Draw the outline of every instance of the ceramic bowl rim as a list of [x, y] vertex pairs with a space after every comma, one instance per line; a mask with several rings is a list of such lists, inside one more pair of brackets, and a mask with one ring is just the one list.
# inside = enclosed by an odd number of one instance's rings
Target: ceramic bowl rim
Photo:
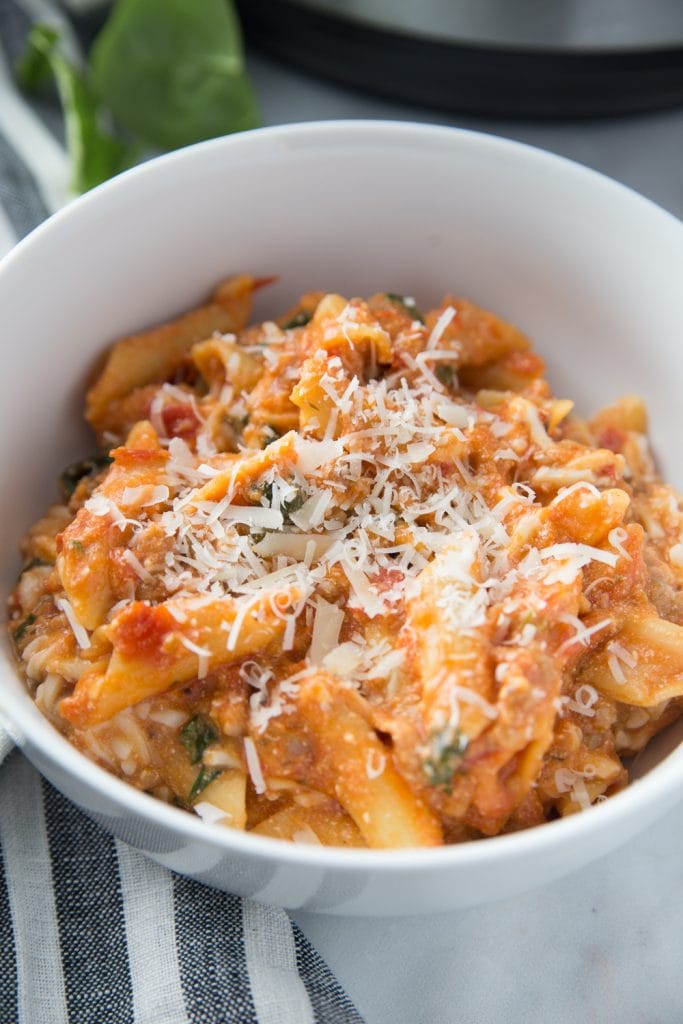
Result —
[[[110, 774], [80, 753], [43, 717], [26, 693], [1, 701], [11, 733], [31, 737], [26, 746], [34, 747], [89, 790], [98, 790], [117, 805], [165, 830], [224, 851], [291, 866], [315, 867], [346, 872], [392, 873], [418, 869], [424, 872], [498, 864], [550, 851], [566, 844], [580, 843], [636, 815], [653, 802], [673, 804], [675, 790], [683, 790], [683, 747], [668, 755], [663, 762], [618, 794], [580, 814], [514, 833], [454, 845], [425, 849], [375, 850], [306, 846], [210, 825], [197, 817], [159, 801]], [[153, 159], [110, 180], [55, 213], [16, 245], [0, 264], [0, 283], [7, 274], [19, 273], [45, 239], [88, 217], [127, 190], [143, 190], [160, 177], [182, 175], [203, 157], [228, 158], [233, 151], [254, 149], [255, 158], [262, 143], [306, 141], [321, 144], [371, 141], [375, 145], [426, 141], [446, 152], [450, 147], [464, 146], [492, 158], [518, 159], [566, 178], [580, 189], [602, 190], [614, 202], [637, 206], [653, 220], [655, 230], [678, 230], [683, 252], [683, 224], [675, 217], [632, 189], [572, 160], [511, 139], [466, 129], [405, 121], [377, 120], [341, 120], [297, 123], [268, 127], [203, 142]]]

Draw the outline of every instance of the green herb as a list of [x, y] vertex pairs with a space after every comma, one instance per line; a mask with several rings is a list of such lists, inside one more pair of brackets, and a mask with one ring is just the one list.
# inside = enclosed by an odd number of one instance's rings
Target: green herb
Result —
[[122, 170], [153, 149], [171, 149], [204, 139], [254, 127], [258, 119], [252, 90], [245, 72], [240, 27], [231, 0], [117, 0], [91, 49], [88, 60], [82, 69], [74, 66], [64, 54], [58, 32], [51, 26], [39, 23], [30, 31], [25, 52], [15, 69], [18, 81], [28, 92], [38, 91], [52, 74], [63, 106], [67, 142], [73, 165], [73, 188], [83, 192]]
[[216, 768], [209, 768], [202, 766], [197, 775], [188, 795], [188, 800], [191, 804], [205, 788], [221, 774], [221, 770]]
[[264, 439], [263, 448], [267, 447], [282, 436], [281, 432], [271, 425], [267, 425], [264, 429]]
[[423, 771], [429, 784], [443, 788], [449, 793], [454, 774], [459, 769], [468, 745], [468, 737], [461, 733], [456, 729], [449, 728], [437, 734], [432, 738], [430, 756], [423, 761]]
[[112, 463], [113, 459], [107, 455], [97, 455], [72, 464], [63, 471], [60, 477], [60, 486], [65, 500], [71, 497], [81, 479], [94, 474]]
[[26, 49], [16, 68], [17, 80], [26, 91], [32, 93], [39, 90], [51, 73], [54, 78], [64, 113], [66, 141], [72, 164], [72, 189], [77, 192], [84, 192], [131, 165], [137, 155], [133, 148], [116, 138], [103, 127], [105, 116], [87, 74], [74, 67], [61, 52], [59, 33], [50, 26], [38, 23], [29, 33]]
[[305, 326], [312, 320], [312, 313], [302, 310], [294, 315], [288, 322], [282, 325], [282, 330], [289, 330]]
[[435, 368], [435, 375], [440, 382], [441, 383], [446, 386], [451, 386], [457, 378], [455, 368], [452, 364], [443, 362], [438, 362]]
[[212, 137], [255, 127], [258, 121], [253, 93], [245, 72], [239, 23], [232, 4], [222, 0], [118, 0], [91, 50], [91, 66], [96, 89], [116, 120], [126, 131], [150, 145], [171, 149]]
[[[296, 512], [302, 507], [307, 498], [306, 492], [300, 489], [296, 489], [294, 495], [290, 498], [282, 501], [280, 508], [285, 522], [290, 522], [291, 513]], [[264, 485], [261, 493], [266, 500], [268, 506], [272, 506], [273, 494], [273, 485], [271, 481]]]
[[76, 551], [80, 554], [84, 554], [85, 550], [83, 544], [77, 540], [73, 540], [68, 543], [70, 548]]
[[289, 522], [292, 513], [299, 511], [302, 507], [306, 500], [306, 496], [305, 492], [301, 490], [297, 490], [296, 494], [290, 499], [283, 501], [281, 508], [285, 522]]
[[261, 493], [265, 499], [268, 506], [272, 506], [273, 494], [273, 483], [269, 481], [262, 486]]
[[21, 640], [29, 627], [33, 625], [36, 621], [36, 614], [30, 613], [22, 622], [14, 633], [13, 636], [14, 641], [17, 642]]
[[191, 764], [195, 764], [200, 760], [207, 747], [218, 738], [218, 734], [209, 719], [202, 715], [196, 715], [184, 726], [179, 735], [181, 743], [188, 749]]
[[386, 292], [386, 297], [391, 301], [402, 306], [414, 320], [424, 323], [424, 319], [416, 305], [414, 299], [396, 293]]
[[26, 572], [31, 570], [36, 567], [42, 567], [50, 565], [52, 563], [47, 562], [40, 558], [35, 557], [23, 566], [19, 574], [22, 575]]

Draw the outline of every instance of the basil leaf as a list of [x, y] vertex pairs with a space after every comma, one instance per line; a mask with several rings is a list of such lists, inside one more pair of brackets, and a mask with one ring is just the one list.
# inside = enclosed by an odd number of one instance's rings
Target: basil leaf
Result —
[[461, 764], [469, 742], [468, 737], [456, 729], [449, 728], [437, 734], [432, 738], [430, 755], [423, 761], [422, 768], [429, 785], [438, 786], [450, 792], [453, 777], [459, 768]]
[[304, 310], [302, 310], [297, 313], [286, 323], [282, 325], [282, 330], [288, 330], [306, 326], [311, 320], [313, 314]]
[[281, 432], [276, 428], [270, 425], [266, 425], [264, 428], [263, 439], [264, 439], [263, 448], [267, 447], [282, 436]]
[[447, 387], [453, 385], [457, 378], [455, 368], [451, 363], [439, 362], [436, 366], [434, 371], [435, 375], [440, 382]]
[[299, 511], [305, 503], [307, 496], [305, 492], [299, 489], [293, 497], [287, 500], [283, 501], [281, 508], [284, 520], [287, 523], [291, 522], [291, 513]]
[[386, 297], [391, 301], [402, 306], [410, 316], [414, 319], [424, 324], [424, 319], [417, 307], [415, 301], [411, 298], [396, 293], [386, 292]]
[[190, 757], [190, 761], [193, 765], [200, 760], [206, 748], [218, 738], [218, 734], [209, 719], [202, 715], [196, 715], [181, 730], [179, 736], [181, 742], [187, 749]]
[[188, 795], [188, 800], [191, 804], [205, 788], [221, 774], [221, 769], [213, 768], [208, 768], [203, 766], [200, 770], [192, 786]]
[[255, 101], [245, 72], [239, 23], [232, 4], [225, 0], [118, 0], [91, 50], [91, 64], [94, 82], [99, 95], [121, 127], [147, 144], [170, 149], [228, 133], [254, 127], [258, 123]]
[[[296, 489], [294, 495], [290, 498], [282, 501], [280, 508], [285, 523], [291, 523], [291, 512], [297, 512], [303, 506], [307, 498], [306, 492], [301, 489]], [[273, 486], [272, 482], [268, 482], [263, 487], [261, 492], [266, 501], [267, 506], [271, 506], [273, 497]]]
[[13, 636], [14, 641], [17, 642], [22, 639], [28, 628], [36, 622], [36, 614], [30, 613], [22, 622], [14, 633]]
[[44, 85], [51, 75], [55, 81], [64, 113], [66, 141], [72, 164], [72, 188], [77, 192], [86, 191], [122, 170], [133, 162], [135, 154], [132, 148], [112, 136], [102, 126], [103, 114], [87, 75], [76, 69], [61, 52], [59, 34], [53, 27], [38, 23], [29, 33], [26, 50], [16, 66], [16, 75], [20, 85], [28, 92], [35, 92]]
[[102, 454], [81, 460], [66, 467], [60, 477], [60, 488], [65, 499], [70, 498], [82, 478], [96, 473], [113, 462], [111, 456]]

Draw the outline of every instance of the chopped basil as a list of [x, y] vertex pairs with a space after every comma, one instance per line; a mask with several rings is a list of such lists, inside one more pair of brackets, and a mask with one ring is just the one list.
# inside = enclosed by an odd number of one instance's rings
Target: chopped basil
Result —
[[13, 635], [14, 642], [16, 642], [22, 639], [28, 628], [36, 622], [36, 614], [30, 613], [17, 628]]
[[283, 502], [281, 508], [285, 522], [289, 522], [292, 513], [298, 511], [302, 507], [306, 500], [305, 492], [299, 489], [293, 497]]
[[183, 727], [179, 734], [181, 743], [188, 749], [191, 764], [195, 764], [200, 761], [206, 748], [218, 738], [218, 734], [209, 719], [202, 715], [196, 715]]
[[188, 800], [191, 804], [207, 786], [221, 774], [221, 770], [216, 768], [210, 768], [202, 766], [188, 794]]
[[409, 315], [419, 322], [424, 323], [424, 319], [416, 305], [414, 299], [396, 293], [386, 292], [386, 297], [391, 301], [402, 306]]
[[[291, 513], [296, 512], [302, 507], [306, 500], [307, 496], [303, 490], [297, 489], [294, 495], [290, 498], [282, 501], [280, 508], [285, 522], [290, 522]], [[273, 492], [273, 487], [272, 482], [268, 482], [263, 486], [262, 493], [266, 501], [268, 506], [272, 506]]]
[[289, 330], [305, 326], [312, 320], [312, 313], [308, 312], [304, 310], [300, 310], [286, 323], [282, 325], [282, 330]]
[[430, 756], [423, 761], [423, 771], [429, 784], [443, 788], [449, 793], [454, 774], [460, 767], [469, 742], [467, 737], [456, 729], [449, 728], [435, 735], [432, 740]]
[[439, 362], [435, 368], [435, 375], [440, 382], [441, 383], [446, 386], [451, 386], [456, 379], [456, 373], [455, 368], [451, 363]]
[[264, 439], [263, 448], [267, 447], [282, 436], [280, 432], [275, 427], [268, 425], [264, 428], [265, 434]]
[[95, 474], [105, 467], [111, 464], [113, 460], [109, 455], [102, 454], [81, 460], [66, 467], [60, 477], [60, 484], [63, 496], [68, 500], [72, 495], [81, 479], [87, 476]]
[[69, 541], [69, 547], [76, 551], [80, 554], [84, 554], [85, 550], [83, 545], [80, 541], [76, 540], [71, 540], [73, 541]]

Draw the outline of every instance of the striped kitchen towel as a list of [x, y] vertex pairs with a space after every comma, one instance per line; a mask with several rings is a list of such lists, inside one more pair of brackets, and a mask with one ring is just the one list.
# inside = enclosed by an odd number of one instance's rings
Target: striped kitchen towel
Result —
[[283, 911], [210, 889], [166, 870], [114, 838], [81, 813], [44, 780], [18, 751], [12, 752], [0, 772], [0, 1021], [7, 1024], [364, 1024], [325, 964]]
[[[284, 911], [215, 891], [169, 872], [118, 841], [88, 819], [37, 774], [0, 729], [0, 951], [0, 1023], [7, 1024], [278, 1024], [363, 1024], [360, 1017], [328, 969]], [[78, 42], [60, 9], [47, 0], [0, 0], [0, 256], [10, 250], [15, 241], [68, 200], [68, 167], [57, 104], [48, 100], [28, 104], [15, 88], [10, 69], [22, 46], [32, 19], [53, 20], [76, 46]]]

